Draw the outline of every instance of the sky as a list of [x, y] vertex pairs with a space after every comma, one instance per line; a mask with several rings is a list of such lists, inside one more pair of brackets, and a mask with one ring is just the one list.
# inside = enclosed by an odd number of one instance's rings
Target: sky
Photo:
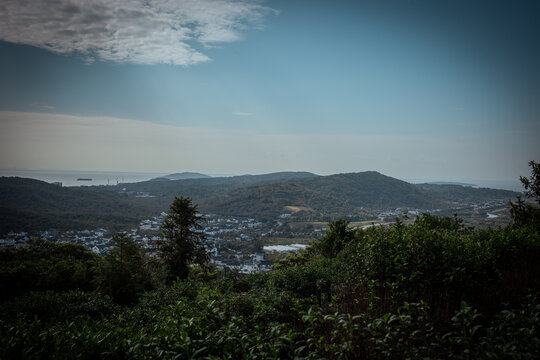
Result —
[[370, 0], [361, 1], [141, 0], [2, 0], [0, 8], [0, 168], [120, 171], [164, 173], [190, 171], [214, 174], [257, 174], [278, 171], [310, 171], [321, 175], [372, 170], [402, 179], [463, 180], [515, 180], [530, 173], [527, 162], [540, 159], [540, 46], [539, 1], [442, 1]]

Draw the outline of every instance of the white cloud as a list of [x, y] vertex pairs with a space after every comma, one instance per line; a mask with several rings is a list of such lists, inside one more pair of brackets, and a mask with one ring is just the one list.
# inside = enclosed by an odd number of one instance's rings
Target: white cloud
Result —
[[39, 101], [31, 104], [29, 105], [32, 107], [34, 107], [48, 109], [54, 109], [54, 107], [47, 104], [43, 102]]
[[260, 27], [264, 16], [274, 11], [255, 0], [74, 0], [2, 0], [0, 4], [0, 39], [9, 42], [30, 45], [62, 54], [81, 53], [90, 63], [96, 59], [122, 63], [190, 65], [210, 60], [209, 57], [194, 47], [198, 45], [203, 48], [217, 44], [238, 41], [241, 37], [241, 32], [249, 27]]

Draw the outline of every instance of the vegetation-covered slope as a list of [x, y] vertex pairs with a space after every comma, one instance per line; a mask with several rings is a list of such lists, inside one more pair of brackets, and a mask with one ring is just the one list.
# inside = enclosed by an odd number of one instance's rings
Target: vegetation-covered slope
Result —
[[342, 201], [347, 201], [352, 205], [356, 207], [362, 207], [382, 209], [408, 206], [406, 207], [431, 209], [441, 205], [440, 200], [426, 192], [419, 190], [413, 185], [403, 181], [390, 177], [386, 176], [374, 171], [367, 172], [340, 174], [303, 180], [302, 185], [320, 193], [326, 194], [334, 197]]
[[[540, 232], [537, 224], [491, 230], [467, 230], [456, 219], [425, 216], [408, 226], [399, 223], [389, 228], [349, 229], [345, 220], [333, 223], [325, 237], [315, 242], [303, 254], [292, 256], [278, 264], [273, 272], [246, 276], [212, 269], [192, 268], [189, 277], [168, 286], [155, 283], [155, 289], [141, 294], [137, 305], [120, 307], [98, 290], [71, 290], [77, 284], [73, 265], [85, 260], [78, 255], [67, 269], [52, 251], [40, 253], [47, 258], [48, 271], [35, 273], [35, 282], [47, 284], [42, 278], [65, 276], [73, 280], [67, 288], [56, 282], [49, 282], [51, 292], [34, 292], [0, 303], [0, 357], [4, 359], [40, 358], [223, 359], [425, 359], [535, 359], [540, 351]], [[0, 259], [15, 257], [20, 265], [14, 272], [25, 273], [39, 251], [32, 249], [0, 250]], [[19, 286], [17, 294], [24, 292], [19, 283], [11, 282], [2, 287], [9, 295], [11, 286]], [[7, 272], [10, 261], [0, 263], [2, 273]], [[96, 261], [96, 275], [103, 265]], [[31, 246], [44, 246], [38, 242]]]
[[466, 202], [475, 202], [484, 201], [487, 199], [501, 199], [515, 197], [516, 193], [512, 191], [486, 188], [474, 188], [469, 186], [465, 186], [446, 184], [415, 184], [414, 186], [418, 188], [421, 192], [430, 194], [431, 196], [447, 203], [452, 203], [457, 201]]
[[[516, 193], [502, 190], [478, 189], [453, 185], [414, 185], [372, 171], [368, 172], [320, 176], [303, 172], [287, 172], [253, 176], [249, 175], [232, 177], [175, 180], [157, 179], [144, 182], [114, 186], [81, 187], [63, 188], [35, 180], [16, 178], [0, 178], [0, 232], [56, 228], [60, 230], [87, 228], [91, 225], [117, 229], [135, 226], [142, 219], [154, 216], [167, 209], [175, 196], [191, 197], [203, 212], [225, 215], [256, 217], [260, 219], [271, 219], [287, 211], [286, 206], [302, 207], [312, 216], [320, 218], [335, 218], [358, 214], [362, 209], [384, 209], [402, 207], [429, 209], [453, 207], [455, 202], [487, 201], [514, 197]], [[142, 193], [149, 194], [154, 197], [137, 197]]]
[[125, 185], [126, 188], [135, 191], [146, 191], [158, 195], [163, 195], [171, 199], [175, 196], [189, 196], [199, 203], [202, 210], [215, 213], [246, 216], [271, 217], [281, 214], [286, 206], [304, 206], [311, 209], [317, 214], [345, 216], [357, 212], [360, 208], [383, 209], [402, 207], [429, 209], [452, 207], [455, 202], [488, 201], [495, 199], [506, 199], [514, 197], [516, 193], [511, 191], [465, 187], [457, 185], [433, 185], [429, 184], [415, 185], [372, 171], [367, 172], [318, 176], [308, 173], [279, 173], [264, 175], [161, 182], [152, 181]]
[[357, 209], [349, 204], [349, 202], [317, 191], [309, 187], [292, 181], [286, 182], [254, 186], [246, 188], [235, 189], [224, 195], [213, 198], [203, 199], [201, 202], [201, 208], [213, 213], [224, 214], [228, 214], [236, 216], [254, 216], [255, 213], [259, 219], [271, 219], [285, 212], [287, 206], [293, 206], [304, 207], [309, 212], [317, 216], [321, 216], [325, 214], [335, 215], [339, 214], [342, 216], [355, 213]]
[[60, 229], [81, 229], [91, 226], [95, 228], [101, 226], [115, 229], [139, 223], [141, 217], [149, 216], [154, 212], [135, 199], [130, 199], [125, 195], [112, 192], [108, 193], [100, 192], [87, 187], [75, 188], [61, 187], [37, 180], [12, 177], [14, 178], [1, 177], [0, 182], [0, 234], [14, 230], [18, 231], [55, 228]]
[[284, 212], [286, 206], [301, 206], [318, 215], [344, 216], [357, 213], [360, 207], [382, 209], [406, 206], [416, 208], [432, 208], [444, 205], [441, 201], [418, 189], [414, 185], [374, 172], [344, 174], [297, 179], [235, 189], [216, 199], [201, 199], [201, 208], [217, 213], [248, 216], [256, 213], [260, 217], [274, 217]]

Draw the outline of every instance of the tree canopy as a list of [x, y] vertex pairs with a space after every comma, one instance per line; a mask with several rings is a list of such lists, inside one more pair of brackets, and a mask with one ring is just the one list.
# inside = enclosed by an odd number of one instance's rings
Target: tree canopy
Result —
[[[540, 208], [527, 203], [523, 200], [521, 196], [517, 196], [517, 203], [509, 202], [510, 210], [515, 226], [519, 227], [530, 223], [533, 224], [540, 224]], [[531, 176], [527, 178], [521, 175], [520, 179], [525, 189], [524, 193], [526, 198], [534, 200], [540, 205], [540, 163], [530, 160], [529, 165], [531, 168]]]
[[97, 280], [97, 288], [100, 292], [111, 296], [118, 304], [131, 304], [136, 302], [139, 294], [145, 291], [148, 287], [150, 280], [144, 264], [144, 255], [140, 247], [128, 236], [124, 233], [118, 233], [113, 238], [115, 245], [106, 255], [100, 265]]
[[162, 261], [166, 271], [167, 282], [171, 282], [177, 279], [186, 279], [189, 273], [189, 265], [194, 264], [204, 265], [208, 262], [209, 257], [203, 243], [205, 236], [202, 225], [205, 221], [204, 216], [198, 213], [197, 206], [193, 204], [191, 198], [175, 197], [161, 228], [161, 238], [158, 242], [158, 247]]

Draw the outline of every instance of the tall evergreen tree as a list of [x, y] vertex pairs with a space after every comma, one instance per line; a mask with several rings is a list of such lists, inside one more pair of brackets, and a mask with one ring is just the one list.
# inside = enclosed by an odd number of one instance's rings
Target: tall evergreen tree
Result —
[[167, 282], [171, 282], [177, 279], [186, 279], [189, 273], [189, 265], [194, 264], [204, 265], [209, 261], [209, 256], [202, 242], [206, 239], [202, 224], [205, 222], [204, 216], [198, 213], [197, 205], [193, 204], [191, 198], [175, 197], [161, 228], [161, 238], [158, 242], [158, 247], [167, 275]]

